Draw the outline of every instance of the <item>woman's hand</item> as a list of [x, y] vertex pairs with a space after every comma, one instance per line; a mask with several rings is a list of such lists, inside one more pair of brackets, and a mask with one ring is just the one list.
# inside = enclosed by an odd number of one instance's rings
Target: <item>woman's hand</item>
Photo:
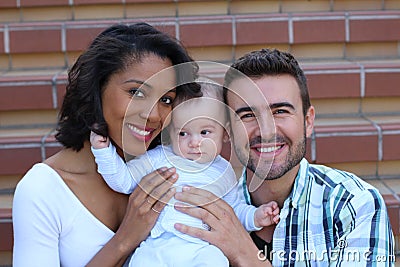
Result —
[[140, 243], [147, 238], [159, 215], [162, 210], [175, 193], [175, 189], [172, 186], [178, 178], [175, 168], [162, 168], [145, 176], [140, 182], [130, 196], [127, 206], [126, 213], [120, 226], [113, 238], [100, 250], [87, 266], [121, 266], [129, 255], [138, 247]]
[[251, 239], [250, 236], [240, 223], [231, 206], [221, 199], [217, 197], [208, 191], [192, 187], [184, 187], [183, 191], [175, 194], [177, 200], [191, 204], [197, 207], [190, 207], [179, 204], [174, 205], [176, 209], [187, 214], [200, 219], [211, 227], [210, 231], [181, 224], [175, 224], [175, 228], [183, 233], [202, 239], [220, 248], [229, 260], [231, 265], [236, 266], [272, 266], [269, 262], [259, 260], [259, 251]]

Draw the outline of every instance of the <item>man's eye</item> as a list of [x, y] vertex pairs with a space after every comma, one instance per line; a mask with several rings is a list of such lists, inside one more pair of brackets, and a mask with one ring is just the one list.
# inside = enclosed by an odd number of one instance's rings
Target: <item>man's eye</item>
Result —
[[241, 120], [250, 118], [254, 117], [254, 114], [253, 113], [248, 113], [240, 115], [240, 118], [243, 119]]
[[132, 96], [142, 98], [144, 97], [144, 93], [139, 89], [135, 88], [131, 89], [130, 88], [129, 92]]
[[284, 114], [288, 113], [288, 111], [284, 109], [278, 109], [274, 111], [273, 110], [273, 114]]
[[202, 130], [201, 133], [201, 135], [206, 135], [212, 132], [208, 130]]

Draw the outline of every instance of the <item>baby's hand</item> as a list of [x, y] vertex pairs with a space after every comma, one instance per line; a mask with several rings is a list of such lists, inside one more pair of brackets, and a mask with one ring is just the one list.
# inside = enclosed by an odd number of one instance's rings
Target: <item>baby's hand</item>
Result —
[[91, 145], [94, 149], [98, 149], [105, 148], [109, 146], [109, 141], [108, 137], [105, 137], [97, 134], [92, 131], [91, 130], [90, 137], [90, 141]]
[[277, 203], [275, 201], [271, 201], [271, 202], [262, 205], [257, 208], [255, 214], [254, 221], [255, 219], [255, 226], [258, 227], [263, 227], [268, 226], [279, 223], [279, 214], [280, 210]]

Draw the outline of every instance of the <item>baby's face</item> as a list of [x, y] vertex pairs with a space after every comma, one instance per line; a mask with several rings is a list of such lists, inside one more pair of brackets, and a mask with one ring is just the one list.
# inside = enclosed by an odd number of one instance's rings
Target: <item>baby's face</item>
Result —
[[222, 149], [224, 138], [227, 138], [227, 134], [224, 128], [224, 109], [213, 103], [207, 102], [209, 103], [200, 103], [204, 105], [190, 105], [174, 110], [172, 114], [172, 120], [169, 132], [170, 135], [172, 148], [175, 154], [179, 155], [187, 159], [193, 160], [200, 163], [205, 163], [214, 160], [217, 155], [219, 155]]

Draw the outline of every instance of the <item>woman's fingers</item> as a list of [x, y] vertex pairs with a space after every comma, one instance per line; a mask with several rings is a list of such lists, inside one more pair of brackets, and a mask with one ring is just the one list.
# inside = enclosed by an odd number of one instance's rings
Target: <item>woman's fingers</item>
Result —
[[177, 180], [178, 176], [175, 172], [175, 168], [161, 168], [143, 177], [138, 186], [133, 192], [130, 197], [133, 203], [133, 207], [137, 208], [139, 212], [143, 216], [150, 216], [149, 220], [153, 221], [153, 219], [157, 218], [159, 214], [166, 204], [171, 198], [175, 192], [172, 186]]
[[176, 192], [176, 190], [175, 188], [171, 188], [155, 203], [152, 207], [152, 211], [154, 211], [156, 213], [160, 213], [164, 208], [172, 197], [173, 197]]
[[149, 202], [154, 205], [168, 190], [176, 181], [178, 176], [175, 172], [175, 168], [161, 168], [143, 177], [138, 186], [142, 189], [143, 193], [143, 201], [146, 196]]

